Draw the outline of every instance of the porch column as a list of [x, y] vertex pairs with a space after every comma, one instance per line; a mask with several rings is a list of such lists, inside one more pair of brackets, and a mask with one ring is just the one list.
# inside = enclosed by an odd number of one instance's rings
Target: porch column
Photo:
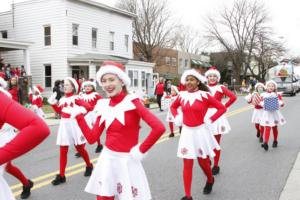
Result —
[[31, 71], [30, 60], [30, 56], [29, 51], [28, 49], [24, 49], [23, 51], [24, 61], [24, 67], [26, 71], [26, 73], [29, 77], [31, 75]]
[[93, 79], [96, 80], [96, 65], [92, 63], [90, 63], [89, 66], [89, 79]]

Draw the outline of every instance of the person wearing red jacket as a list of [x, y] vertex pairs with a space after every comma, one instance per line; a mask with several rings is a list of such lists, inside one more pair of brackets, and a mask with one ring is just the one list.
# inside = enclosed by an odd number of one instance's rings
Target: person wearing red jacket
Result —
[[85, 148], [86, 140], [78, 125], [76, 120], [71, 118], [70, 113], [69, 115], [70, 110], [82, 110], [86, 112], [91, 110], [91, 106], [87, 103], [80, 99], [78, 95], [77, 96], [79, 86], [74, 78], [68, 77], [64, 79], [64, 90], [65, 96], [58, 101], [56, 99], [56, 93], [54, 93], [49, 97], [48, 101], [54, 110], [61, 115], [61, 118], [58, 130], [57, 139], [57, 143], [60, 147], [60, 172], [55, 178], [52, 182], [53, 185], [58, 185], [66, 182], [65, 170], [67, 163], [67, 157], [68, 149], [70, 145], [74, 145], [76, 149], [80, 154], [83, 158], [86, 164], [86, 168], [84, 176], [90, 176], [94, 167], [90, 161], [89, 156]]
[[[33, 182], [24, 175], [23, 173], [17, 166], [13, 165], [11, 161], [10, 161], [6, 163], [5, 167], [5, 171], [13, 176], [19, 180], [23, 185], [23, 190], [21, 194], [21, 199], [26, 199], [30, 196], [31, 192], [31, 188], [33, 187]], [[0, 142], [1, 146], [7, 143], [13, 139], [16, 135], [16, 129], [8, 124], [4, 124], [0, 129]], [[2, 78], [0, 76], [0, 92], [7, 95], [10, 98], [12, 98], [11, 94], [7, 91], [5, 89], [7, 85], [6, 81]]]
[[161, 77], [160, 76], [159, 81], [156, 86], [155, 89], [154, 93], [156, 96], [156, 98], [160, 111], [164, 111], [162, 109], [161, 101], [164, 94], [164, 87], [163, 78]]
[[1, 91], [0, 94], [0, 103], [1, 107], [0, 112], [0, 128], [6, 123], [21, 131], [12, 140], [6, 143], [1, 145], [0, 150], [0, 199], [7, 200], [13, 200], [15, 199], [8, 185], [4, 179], [3, 174], [3, 167], [14, 159], [26, 153], [42, 142], [45, 138], [49, 135], [50, 131], [48, 127], [43, 120], [42, 120], [32, 112], [27, 109], [23, 107], [18, 103], [14, 101]]
[[[90, 127], [93, 127], [96, 117], [95, 118], [95, 113], [93, 110], [96, 105], [98, 100], [103, 98], [96, 92], [96, 83], [91, 81], [86, 81], [82, 83], [82, 87], [84, 90], [85, 91], [79, 94], [80, 99], [84, 100], [86, 102], [92, 107], [92, 111], [88, 112], [85, 116], [86, 119]], [[102, 151], [103, 147], [103, 146], [100, 141], [100, 137], [99, 140], [97, 142], [97, 146], [95, 150], [95, 153], [99, 153]]]
[[[184, 71], [180, 82], [186, 86], [186, 91], [179, 92], [178, 96], [171, 106], [171, 112], [175, 118], [174, 120], [175, 124], [182, 124], [182, 129], [179, 141], [177, 155], [178, 157], [183, 158], [183, 175], [185, 195], [181, 200], [192, 200], [191, 191], [192, 175], [194, 159], [197, 159], [199, 164], [207, 178], [206, 184], [203, 190], [204, 195], [211, 193], [214, 182], [214, 178], [211, 170], [209, 157], [215, 157], [214, 149], [220, 149], [219, 145], [211, 133], [208, 127], [214, 122], [223, 114], [226, 112], [226, 108], [218, 101], [210, 95], [208, 87], [204, 84], [206, 80], [204, 76], [203, 76], [194, 69]], [[209, 118], [205, 118], [207, 112], [210, 107], [216, 108], [215, 113]], [[177, 110], [180, 106], [183, 114], [179, 115]]]
[[20, 90], [18, 86], [18, 81], [17, 77], [12, 77], [9, 81], [9, 87], [8, 91], [12, 96], [13, 100], [17, 101], [15, 102], [20, 102], [19, 100], [20, 94]]
[[259, 104], [261, 103], [263, 99], [261, 95], [264, 92], [265, 88], [264, 84], [262, 83], [257, 83], [255, 86], [254, 92], [252, 94], [248, 94], [245, 98], [248, 103], [254, 105], [254, 110], [252, 115], [251, 122], [255, 124], [256, 131], [256, 135], [260, 142], [261, 143], [263, 142], [264, 126], [262, 126], [261, 127], [260, 122], [263, 112], [263, 107]]
[[[279, 108], [284, 106], [281, 95], [277, 93], [277, 83], [273, 80], [268, 80], [265, 85], [266, 89], [266, 92], [262, 93], [261, 95], [263, 99], [260, 104], [264, 109], [263, 110], [260, 121], [260, 125], [263, 126], [265, 131], [264, 136], [264, 143], [260, 146], [266, 150], [264, 151], [268, 151], [268, 145], [270, 134], [271, 129], [272, 129], [274, 138], [272, 146], [274, 148], [276, 148], [278, 144], [278, 125], [284, 125], [286, 122], [285, 118], [284, 118], [279, 109]], [[267, 105], [267, 99], [276, 99], [278, 107], [276, 110], [269, 110]], [[271, 108], [274, 105], [270, 105]]]
[[[227, 109], [235, 102], [237, 98], [234, 94], [233, 92], [232, 92], [223, 85], [220, 85], [219, 82], [221, 77], [219, 71], [215, 68], [217, 67], [212, 66], [208, 71], [206, 71], [205, 75], [208, 81], [208, 84], [207, 84], [212, 96], [221, 103], [222, 103], [222, 99], [225, 97], [229, 97], [225, 104], [224, 104]], [[221, 140], [221, 136], [230, 132], [231, 129], [227, 119], [225, 115], [222, 115], [221, 117], [212, 124], [211, 129], [219, 145], [220, 145]], [[212, 169], [213, 175], [217, 175], [218, 174], [220, 170], [219, 163], [220, 158], [221, 150], [215, 149], [215, 153], [216, 155], [214, 158], [214, 164]], [[212, 107], [209, 108], [206, 118], [210, 117], [215, 113], [216, 109]]]
[[[141, 161], [145, 155], [165, 131], [165, 128], [161, 121], [147, 109], [143, 105], [138, 97], [127, 92], [127, 87], [130, 86], [130, 79], [126, 73], [122, 64], [111, 61], [105, 61], [97, 73], [97, 81], [106, 93], [109, 99], [99, 99], [94, 109], [97, 117], [96, 122], [91, 130], [83, 115], [79, 113], [72, 113], [71, 115], [76, 117], [78, 123], [88, 142], [92, 144], [96, 142], [106, 128], [106, 139], [105, 144], [94, 171], [87, 185], [85, 190], [90, 193], [97, 195], [97, 200], [113, 200], [116, 198], [120, 200], [132, 200], [136, 199], [151, 200], [151, 195], [147, 179]], [[140, 121], [143, 120], [151, 127], [151, 131], [145, 140], [140, 144], [138, 144], [139, 139]]]
[[31, 108], [39, 117], [44, 118], [45, 116], [45, 115], [42, 109], [43, 103], [43, 98], [41, 94], [44, 90], [40, 85], [37, 85], [33, 87], [33, 93], [30, 87], [29, 92], [29, 99], [31, 103]]

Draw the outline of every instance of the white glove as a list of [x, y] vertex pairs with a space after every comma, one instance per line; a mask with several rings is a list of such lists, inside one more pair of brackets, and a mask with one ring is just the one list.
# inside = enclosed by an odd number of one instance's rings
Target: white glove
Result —
[[140, 144], [137, 145], [131, 148], [130, 152], [129, 153], [132, 158], [137, 161], [141, 161], [145, 158], [146, 154], [141, 152], [139, 148], [140, 146]]
[[48, 99], [48, 103], [51, 105], [54, 105], [58, 103], [56, 102], [58, 102], [56, 98], [57, 94], [55, 91]]
[[245, 100], [249, 103], [250, 103], [252, 98], [252, 94], [247, 94], [249, 95], [245, 96]]
[[204, 123], [207, 125], [211, 125], [212, 124], [212, 120], [209, 118], [204, 118]]
[[258, 104], [262, 107], [264, 107], [264, 101], [262, 101]]
[[182, 114], [178, 114], [174, 119], [174, 124], [177, 126], [182, 126], [183, 120], [183, 115]]
[[284, 106], [284, 104], [282, 100], [279, 100], [279, 106], [282, 107]]
[[29, 90], [28, 94], [32, 94], [32, 89], [30, 87]]
[[72, 115], [69, 117], [74, 118], [77, 116], [81, 114], [86, 114], [87, 112], [87, 111], [84, 107], [80, 106], [73, 106], [75, 107], [71, 107], [69, 110], [69, 114]]

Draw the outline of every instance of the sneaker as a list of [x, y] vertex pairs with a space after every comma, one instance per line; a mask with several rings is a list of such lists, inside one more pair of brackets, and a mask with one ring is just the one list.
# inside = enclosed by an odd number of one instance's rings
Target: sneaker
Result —
[[58, 175], [56, 175], [55, 179], [51, 182], [53, 186], [54, 185], [55, 186], [61, 184], [61, 183], [65, 183], [66, 181], [66, 177], [65, 176], [61, 177], [58, 173]]
[[268, 151], [268, 144], [264, 142], [264, 143], [260, 146], [266, 150], [264, 151]]
[[102, 151], [103, 147], [103, 145], [97, 145], [96, 150], [95, 148], [95, 153], [100, 153]]
[[30, 180], [28, 178], [29, 184], [28, 186], [23, 186], [23, 190], [20, 196], [22, 200], [23, 199], [26, 199], [30, 196], [31, 192], [31, 188], [33, 187], [34, 183]]
[[219, 174], [220, 170], [220, 167], [218, 166], [214, 166], [212, 169], [212, 174], [215, 175]]
[[93, 169], [93, 165], [89, 166], [86, 166], [86, 170], [85, 171], [84, 176], [89, 177], [87, 176], [91, 176]]
[[80, 158], [81, 156], [79, 152], [78, 151], [75, 155], [76, 158]]
[[212, 183], [206, 182], [206, 184], [204, 188], [203, 189], [203, 194], [210, 194], [211, 193], [214, 182], [214, 178]]
[[182, 200], [194, 200], [192, 199], [194, 198], [185, 196], [180, 199]]
[[174, 137], [175, 136], [174, 133], [170, 133], [169, 136], [170, 137]]
[[272, 145], [273, 148], [277, 148], [278, 142], [276, 141], [274, 141]]

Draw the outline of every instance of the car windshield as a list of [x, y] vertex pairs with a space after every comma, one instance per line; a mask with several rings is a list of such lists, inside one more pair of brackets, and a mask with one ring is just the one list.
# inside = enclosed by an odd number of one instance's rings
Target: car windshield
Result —
[[273, 79], [276, 83], [291, 83], [292, 81], [291, 77], [277, 77]]

